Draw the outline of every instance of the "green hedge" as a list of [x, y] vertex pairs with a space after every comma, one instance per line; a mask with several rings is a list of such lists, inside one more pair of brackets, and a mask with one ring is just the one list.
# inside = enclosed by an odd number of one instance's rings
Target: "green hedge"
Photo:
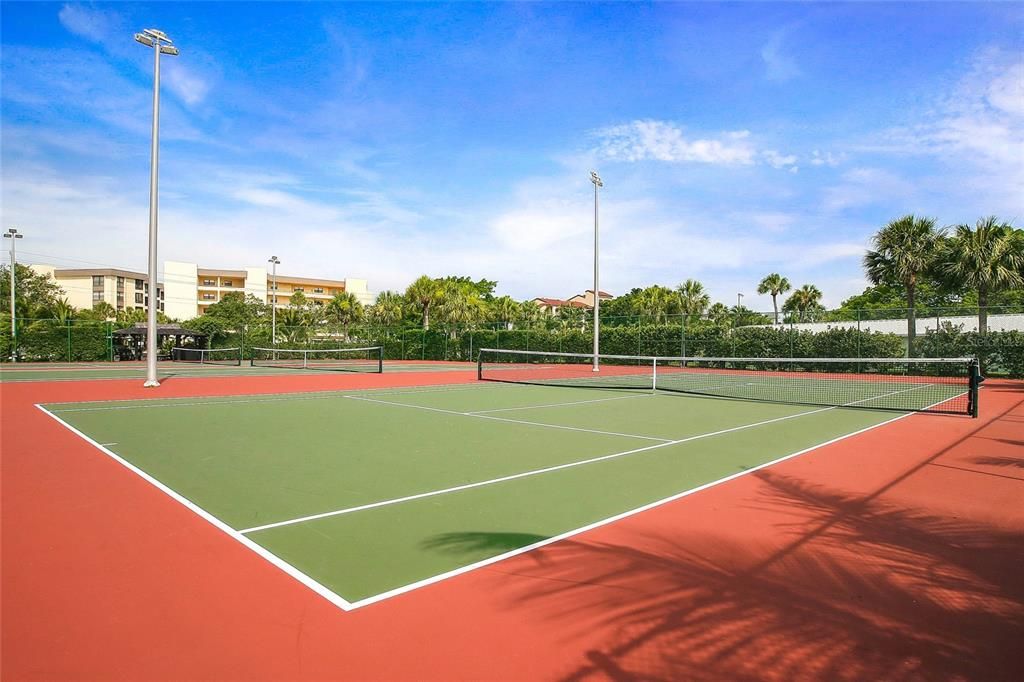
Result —
[[1016, 331], [992, 332], [982, 335], [976, 332], [964, 332], [960, 328], [947, 324], [938, 331], [930, 330], [923, 336], [917, 337], [915, 346], [916, 354], [921, 357], [978, 357], [983, 373], [989, 376], [1004, 376], [1012, 378], [1024, 378], [1024, 333]]

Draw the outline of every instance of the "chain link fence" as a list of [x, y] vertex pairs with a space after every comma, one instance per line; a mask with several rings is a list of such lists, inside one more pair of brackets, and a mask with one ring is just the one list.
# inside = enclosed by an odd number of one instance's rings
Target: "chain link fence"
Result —
[[[743, 324], [750, 318], [710, 320], [677, 315], [602, 318], [601, 352], [609, 354], [670, 356], [806, 357], [849, 358], [904, 357], [911, 351], [918, 357], [977, 356], [989, 374], [1024, 378], [1024, 310], [1008, 308], [987, 309], [987, 332], [980, 332], [978, 308], [945, 308], [917, 311], [914, 347], [909, 348], [906, 310], [886, 310], [884, 318], [875, 310], [825, 312], [838, 319], [804, 322], [793, 319], [779, 324]], [[589, 353], [593, 348], [592, 322], [586, 319], [568, 322], [554, 316], [528, 324], [436, 325], [429, 329], [359, 325], [276, 326], [278, 348], [322, 348], [383, 346], [386, 361], [475, 361], [479, 348]], [[84, 321], [18, 320], [16, 337], [12, 343], [9, 322], [0, 334], [0, 357], [9, 360], [14, 351], [21, 362], [110, 362], [117, 358], [116, 323]], [[212, 332], [206, 341], [210, 348], [240, 347], [248, 359], [252, 349], [274, 345], [270, 325], [262, 323], [238, 329]]]

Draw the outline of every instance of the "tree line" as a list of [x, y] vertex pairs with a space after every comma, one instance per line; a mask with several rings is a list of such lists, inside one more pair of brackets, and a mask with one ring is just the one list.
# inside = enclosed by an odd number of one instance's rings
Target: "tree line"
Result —
[[[659, 285], [637, 288], [601, 304], [602, 324], [611, 326], [640, 318], [654, 324], [675, 320], [690, 325], [743, 326], [850, 319], [853, 311], [871, 311], [875, 316], [906, 317], [911, 349], [916, 335], [916, 311], [959, 306], [978, 307], [979, 332], [986, 333], [988, 306], [1024, 306], [1024, 231], [994, 217], [980, 219], [975, 226], [961, 225], [939, 229], [934, 219], [908, 215], [890, 221], [873, 236], [870, 248], [863, 257], [864, 271], [872, 286], [844, 301], [838, 310], [827, 312], [821, 303], [822, 291], [811, 282], [794, 289], [788, 278], [774, 271], [758, 281], [756, 292], [772, 297], [773, 311], [769, 316], [742, 306], [713, 301], [701, 281], [687, 278], [674, 288]], [[447, 328], [484, 326], [509, 330], [518, 328], [583, 329], [592, 314], [585, 308], [566, 306], [549, 315], [535, 301], [495, 295], [497, 281], [459, 276], [432, 277], [423, 274], [401, 291], [381, 291], [372, 305], [363, 306], [355, 295], [344, 291], [325, 302], [311, 300], [301, 292], [292, 293], [289, 305], [277, 311], [277, 323], [284, 335], [329, 325], [346, 329], [359, 324], [387, 327]], [[18, 264], [16, 317], [69, 321], [112, 321], [124, 327], [145, 320], [145, 311], [133, 309], [117, 311], [105, 301], [86, 311], [73, 309], [54, 280]], [[236, 291], [208, 308], [204, 315], [182, 322], [186, 327], [205, 332], [268, 324], [272, 316], [269, 303]], [[0, 265], [0, 309], [7, 311], [9, 303], [9, 270]], [[160, 321], [170, 321], [161, 312]]]

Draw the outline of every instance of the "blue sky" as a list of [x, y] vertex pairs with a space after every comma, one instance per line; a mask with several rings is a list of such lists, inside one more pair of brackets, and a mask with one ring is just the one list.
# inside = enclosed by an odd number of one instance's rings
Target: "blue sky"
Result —
[[163, 61], [160, 260], [172, 259], [230, 268], [258, 265], [276, 253], [288, 274], [367, 278], [373, 291], [402, 287], [418, 274], [462, 274], [499, 280], [499, 292], [522, 298], [569, 295], [590, 286], [591, 168], [602, 174], [602, 287], [612, 292], [697, 277], [720, 299], [770, 310], [770, 298], [755, 296], [756, 283], [766, 272], [781, 271], [795, 285], [817, 283], [831, 306], [864, 287], [859, 258], [873, 231], [907, 211], [933, 216], [946, 226], [993, 213], [1021, 224], [1024, 211], [1024, 8], [1019, 3], [922, 4], [505, 4], [2, 3], [2, 224], [23, 230], [25, 260], [72, 267], [99, 264], [145, 269], [152, 58], [131, 36], [145, 26], [165, 30], [182, 54]]

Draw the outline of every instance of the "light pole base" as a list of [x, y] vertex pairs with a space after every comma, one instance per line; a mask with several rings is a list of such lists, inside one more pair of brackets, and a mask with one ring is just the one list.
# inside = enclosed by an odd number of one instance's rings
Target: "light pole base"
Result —
[[592, 371], [594, 372], [598, 372], [600, 371], [599, 367], [593, 367]]
[[148, 380], [144, 383], [144, 387], [148, 388], [151, 387], [157, 387], [161, 386], [159, 381], [154, 379], [155, 380]]

